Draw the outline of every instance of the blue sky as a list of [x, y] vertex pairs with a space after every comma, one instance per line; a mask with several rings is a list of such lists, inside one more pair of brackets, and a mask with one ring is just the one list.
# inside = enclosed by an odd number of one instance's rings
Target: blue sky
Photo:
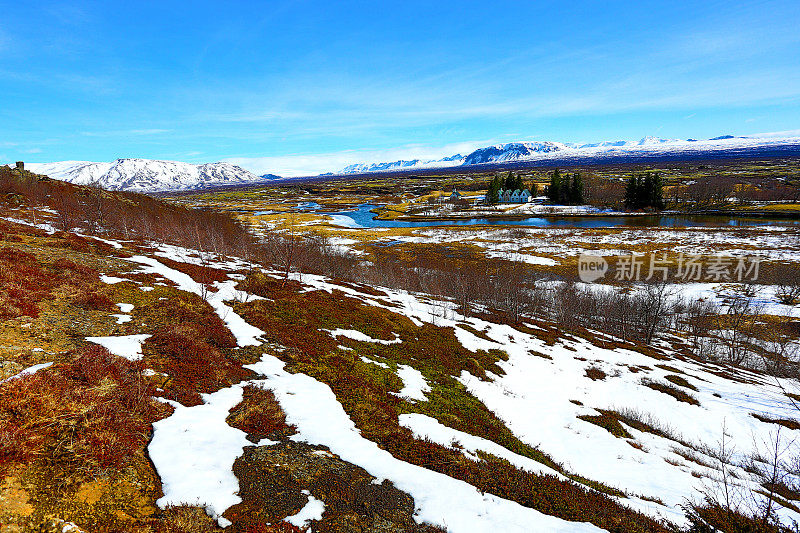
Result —
[[493, 143], [523, 140], [583, 142], [644, 137], [694, 138], [800, 129], [800, 9], [796, 0], [768, 2], [460, 2], [216, 2], [126, 1], [108, 0], [101, 2], [0, 2], [0, 161], [112, 160], [123, 156], [200, 162], [233, 160], [254, 171], [294, 175], [338, 169], [352, 162], [449, 155]]

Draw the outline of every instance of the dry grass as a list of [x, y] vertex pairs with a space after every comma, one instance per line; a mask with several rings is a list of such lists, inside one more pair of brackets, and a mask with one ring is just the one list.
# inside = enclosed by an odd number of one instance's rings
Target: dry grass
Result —
[[286, 423], [285, 414], [271, 391], [252, 385], [246, 385], [243, 390], [243, 399], [241, 403], [232, 409], [226, 421], [231, 426], [246, 432], [249, 441], [256, 443], [265, 438], [269, 438], [273, 440], [282, 440], [296, 432], [296, 428]]
[[694, 397], [679, 388], [663, 383], [655, 382], [647, 379], [642, 381], [642, 384], [647, 387], [671, 396], [680, 402], [687, 403], [693, 405], [700, 405], [699, 401]]
[[751, 417], [752, 416], [762, 422], [766, 423], [777, 424], [792, 430], [800, 430], [800, 424], [797, 420], [789, 419], [782, 419], [774, 418], [757, 413], [751, 413]]
[[141, 366], [110, 354], [103, 348], [92, 345], [76, 353], [67, 363], [59, 364], [30, 376], [3, 383], [0, 387], [0, 457], [5, 468], [41, 459], [62, 464], [65, 472], [78, 470], [90, 475], [109, 469], [121, 469], [136, 452], [143, 450], [149, 438], [152, 422], [165, 415], [171, 409], [152, 400], [154, 389], [140, 374]]

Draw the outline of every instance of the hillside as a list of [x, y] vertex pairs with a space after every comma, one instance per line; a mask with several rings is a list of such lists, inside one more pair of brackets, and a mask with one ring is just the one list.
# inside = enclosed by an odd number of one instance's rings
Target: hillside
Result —
[[[774, 523], [800, 520], [797, 472], [769, 477], [778, 460], [768, 454], [779, 428], [779, 447], [800, 437], [797, 406], [800, 388], [790, 369], [782, 376], [698, 356], [687, 339], [667, 334], [648, 344], [577, 326], [567, 330], [545, 316], [514, 317], [479, 305], [470, 310], [441, 295], [387, 286], [392, 276], [373, 270], [382, 283], [359, 282], [333, 272], [338, 255], [294, 240], [258, 240], [223, 215], [182, 208], [147, 197], [61, 183], [0, 167], [3, 208], [0, 228], [0, 294], [4, 302], [0, 325], [0, 526], [11, 531], [229, 531], [255, 533], [313, 531], [461, 532], [596, 531], [666, 532], [740, 520], [748, 526], [759, 525], [741, 509], [719, 508], [718, 490], [734, 491], [760, 509], [769, 506], [761, 531], [781, 531]], [[87, 218], [97, 205], [104, 205], [101, 221]]]

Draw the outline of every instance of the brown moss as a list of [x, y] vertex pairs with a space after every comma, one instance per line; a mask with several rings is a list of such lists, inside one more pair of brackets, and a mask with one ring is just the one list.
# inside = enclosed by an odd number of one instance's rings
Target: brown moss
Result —
[[671, 396], [680, 402], [687, 403], [693, 405], [700, 405], [698, 400], [684, 391], [673, 386], [648, 380], [646, 380], [641, 383], [647, 387]]
[[593, 380], [593, 381], [600, 380], [604, 380], [607, 375], [604, 371], [597, 367], [591, 366], [585, 370], [585, 376]]
[[242, 402], [232, 409], [226, 421], [231, 426], [246, 432], [249, 441], [256, 443], [265, 438], [276, 439], [283, 439], [296, 432], [296, 428], [286, 423], [285, 414], [271, 391], [252, 385], [246, 385], [243, 390], [243, 397]]
[[678, 386], [693, 390], [693, 391], [697, 391], [698, 389], [684, 378], [680, 376], [674, 375], [665, 375], [664, 379]]
[[789, 419], [782, 419], [774, 418], [764, 415], [757, 413], [751, 413], [751, 417], [752, 416], [760, 421], [767, 423], [777, 424], [792, 430], [800, 430], [800, 424], [797, 420]]

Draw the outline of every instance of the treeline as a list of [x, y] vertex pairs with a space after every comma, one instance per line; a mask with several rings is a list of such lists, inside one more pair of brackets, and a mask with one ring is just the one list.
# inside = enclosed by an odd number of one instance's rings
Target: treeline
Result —
[[688, 204], [696, 208], [703, 208], [720, 207], [736, 203], [743, 205], [754, 202], [773, 202], [800, 203], [800, 186], [795, 182], [788, 182], [783, 177], [767, 178], [744, 178], [729, 176], [705, 176], [684, 184], [679, 184], [673, 187], [670, 198], [677, 205]]
[[[513, 324], [529, 317], [546, 320], [561, 330], [581, 331], [594, 330], [626, 341], [648, 345], [667, 332], [684, 338], [698, 357], [767, 372], [775, 375], [800, 377], [800, 348], [795, 344], [797, 323], [787, 322], [766, 327], [759, 319], [757, 285], [745, 285], [721, 305], [678, 298], [669, 283], [642, 283], [629, 293], [591, 290], [569, 280], [562, 280], [540, 272], [521, 262], [473, 255], [442, 245], [432, 245], [417, 253], [412, 260], [401, 261], [398, 253], [390, 248], [375, 248], [372, 262], [366, 262], [335, 247], [323, 235], [297, 241], [290, 269], [367, 284], [430, 294], [445, 302], [433, 312], [450, 319], [455, 311], [465, 315], [488, 313], [490, 320], [507, 320]], [[769, 282], [793, 288], [795, 295], [800, 294], [800, 278], [796, 269], [764, 271]], [[269, 237], [279, 242], [286, 236], [273, 235]], [[270, 248], [279, 251], [280, 245]]]
[[562, 175], [558, 168], [550, 175], [550, 184], [545, 188], [545, 193], [551, 203], [565, 205], [581, 205], [585, 203], [583, 178], [579, 172]]
[[511, 190], [511, 191], [528, 189], [531, 194], [535, 195], [537, 191], [536, 184], [532, 183], [530, 187], [526, 187], [521, 174], [519, 173], [508, 172], [504, 177], [499, 174], [495, 175], [489, 184], [487, 194], [490, 204], [495, 204], [500, 201], [499, 194], [500, 190]]
[[625, 207], [631, 209], [649, 209], [662, 210], [666, 206], [663, 197], [663, 181], [659, 172], [649, 172], [635, 173], [628, 180], [625, 192]]

